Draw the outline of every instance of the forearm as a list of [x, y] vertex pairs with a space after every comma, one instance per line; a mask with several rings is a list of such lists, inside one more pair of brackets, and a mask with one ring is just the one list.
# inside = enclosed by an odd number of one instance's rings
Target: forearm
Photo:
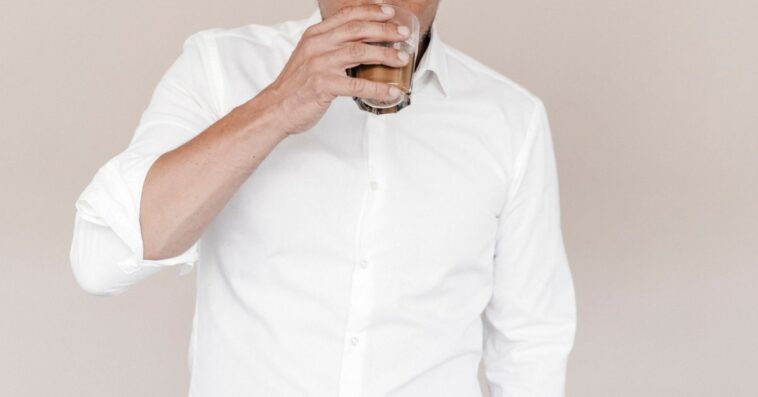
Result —
[[186, 143], [160, 156], [152, 165], [145, 179], [140, 206], [140, 217], [145, 259], [160, 259], [175, 256], [185, 251], [199, 238], [205, 228], [247, 178], [279, 143], [289, 135], [280, 127], [274, 103], [264, 90], [262, 94], [241, 105]]

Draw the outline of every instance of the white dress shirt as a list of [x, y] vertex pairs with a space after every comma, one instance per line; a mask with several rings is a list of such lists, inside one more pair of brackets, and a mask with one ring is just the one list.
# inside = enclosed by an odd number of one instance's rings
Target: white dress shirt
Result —
[[544, 104], [524, 88], [441, 41], [435, 26], [414, 78], [411, 105], [397, 113], [378, 115], [360, 110], [350, 97], [338, 97], [313, 129], [284, 139], [248, 178], [191, 248], [177, 257], [157, 261], [144, 259], [139, 217], [141, 191], [148, 169], [160, 155], [184, 143], [275, 80], [306, 27], [322, 20], [318, 9], [307, 18], [275, 24], [212, 29], [194, 33], [185, 41], [182, 53], [160, 80], [128, 147], [101, 167], [78, 200], [71, 254], [72, 270], [81, 287], [92, 294], [116, 294], [161, 269], [171, 267], [197, 271], [197, 296], [189, 355], [191, 396], [330, 397], [480, 397], [477, 368], [483, 358], [492, 397], [563, 397], [567, 361], [574, 339], [576, 320], [574, 290], [562, 239], [557, 172], [549, 126]]

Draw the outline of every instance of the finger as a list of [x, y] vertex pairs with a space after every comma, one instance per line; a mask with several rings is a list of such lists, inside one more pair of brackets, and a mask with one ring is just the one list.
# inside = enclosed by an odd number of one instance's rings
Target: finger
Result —
[[390, 47], [382, 46], [359, 42], [352, 42], [319, 56], [317, 62], [324, 63], [328, 69], [337, 68], [341, 70], [353, 67], [362, 64], [383, 64], [392, 67], [401, 67], [406, 65], [410, 60], [410, 56], [407, 52]]
[[409, 27], [405, 26], [400, 26], [394, 23], [388, 22], [380, 22], [353, 20], [337, 27], [329, 32], [331, 43], [338, 44], [354, 41], [375, 42], [385, 41], [389, 42], [402, 41], [408, 38], [410, 31]]
[[327, 32], [341, 25], [354, 20], [365, 20], [386, 21], [394, 15], [394, 8], [377, 4], [366, 4], [368, 5], [350, 6], [344, 7], [339, 10], [333, 15], [327, 18], [322, 21], [307, 28], [306, 32], [313, 35], [316, 35]]
[[369, 98], [387, 101], [396, 99], [402, 92], [399, 88], [389, 84], [377, 82], [361, 78], [357, 78], [345, 76], [329, 75], [325, 77], [325, 82], [329, 89], [330, 93], [334, 96], [353, 96], [363, 98]]

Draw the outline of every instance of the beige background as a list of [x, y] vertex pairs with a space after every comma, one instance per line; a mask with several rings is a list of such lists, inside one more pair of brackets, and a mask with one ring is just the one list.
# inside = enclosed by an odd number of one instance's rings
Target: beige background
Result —
[[[441, 38], [529, 88], [546, 102], [552, 123], [560, 174], [564, 232], [577, 290], [579, 321], [576, 345], [571, 358], [567, 390], [570, 397], [645, 396], [758, 396], [758, 317], [756, 284], [758, 259], [758, 8], [756, 0], [589, 0], [559, 1], [445, 0], [438, 17]], [[75, 199], [101, 164], [125, 147], [158, 79], [180, 51], [183, 39], [196, 30], [307, 17], [316, 0], [168, 0], [54, 1], [4, 1], [0, 18], [0, 164], [3, 192], [0, 205], [2, 268], [0, 280], [0, 396], [185, 396], [187, 388], [186, 358], [193, 301], [193, 279], [168, 270], [114, 298], [86, 296], [75, 284], [68, 263]]]

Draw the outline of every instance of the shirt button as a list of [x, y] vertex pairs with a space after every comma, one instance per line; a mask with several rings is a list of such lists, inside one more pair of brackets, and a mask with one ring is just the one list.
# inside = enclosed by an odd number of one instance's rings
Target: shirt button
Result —
[[379, 186], [377, 182], [373, 180], [370, 183], [370, 185], [371, 189], [375, 191], [378, 190]]
[[362, 269], [366, 269], [368, 265], [368, 261], [365, 259], [363, 259], [362, 261], [361, 259], [360, 266]]
[[350, 343], [352, 346], [356, 346], [359, 340], [357, 337], [354, 336], [350, 338]]

